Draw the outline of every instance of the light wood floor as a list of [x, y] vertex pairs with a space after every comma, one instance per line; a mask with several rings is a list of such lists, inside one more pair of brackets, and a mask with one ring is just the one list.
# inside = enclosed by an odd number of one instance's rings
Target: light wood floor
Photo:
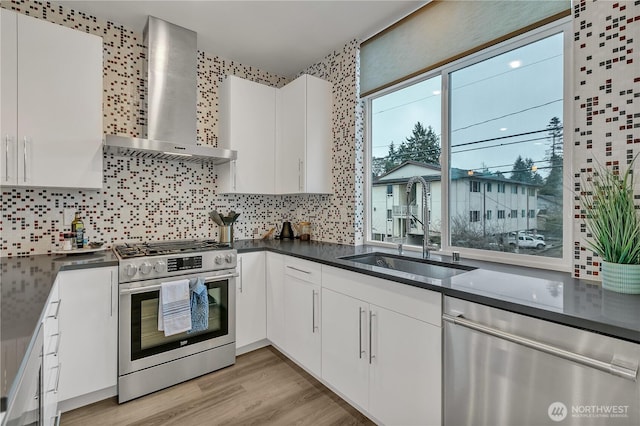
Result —
[[119, 405], [116, 398], [106, 400], [62, 414], [61, 421], [62, 426], [131, 425], [175, 425], [186, 426], [221, 425], [373, 425], [373, 423], [272, 347], [266, 347], [238, 357], [235, 365], [132, 401]]

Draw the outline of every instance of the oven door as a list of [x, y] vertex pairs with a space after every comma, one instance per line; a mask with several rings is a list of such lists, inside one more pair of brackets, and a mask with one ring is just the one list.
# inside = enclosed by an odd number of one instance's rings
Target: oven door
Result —
[[209, 324], [207, 330], [191, 333], [187, 332], [165, 337], [164, 332], [158, 330], [158, 313], [159, 293], [162, 281], [167, 281], [167, 278], [122, 284], [119, 287], [120, 296], [119, 313], [119, 375], [127, 374], [197, 353], [235, 342], [235, 279], [238, 273], [227, 271], [213, 272], [172, 277], [168, 280], [199, 278], [203, 277], [208, 290], [209, 310]]

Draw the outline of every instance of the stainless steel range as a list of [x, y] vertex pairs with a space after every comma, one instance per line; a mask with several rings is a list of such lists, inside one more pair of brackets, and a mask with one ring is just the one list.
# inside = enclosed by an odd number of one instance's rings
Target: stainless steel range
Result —
[[[181, 240], [175, 241], [117, 245], [114, 250], [119, 259], [119, 374], [118, 383], [120, 403], [230, 365], [235, 364], [235, 285], [237, 252], [227, 245], [208, 240]], [[160, 288], [163, 282], [195, 278], [202, 278], [207, 289], [208, 309], [208, 327], [202, 331], [181, 333], [169, 336], [158, 330], [158, 309]]]

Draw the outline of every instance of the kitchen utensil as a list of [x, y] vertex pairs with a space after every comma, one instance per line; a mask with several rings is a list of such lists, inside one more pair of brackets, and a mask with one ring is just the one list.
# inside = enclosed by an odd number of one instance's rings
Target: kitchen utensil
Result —
[[219, 226], [223, 226], [225, 225], [221, 217], [218, 212], [214, 210], [215, 211], [210, 212], [210, 216], [213, 221]]
[[294, 235], [291, 223], [292, 222], [286, 221], [284, 223], [283, 221], [283, 226], [280, 235], [280, 239], [294, 239]]

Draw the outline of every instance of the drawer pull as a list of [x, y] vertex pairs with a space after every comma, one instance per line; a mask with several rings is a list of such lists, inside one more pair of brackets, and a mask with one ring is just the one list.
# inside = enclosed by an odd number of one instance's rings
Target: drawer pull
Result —
[[286, 267], [292, 270], [302, 273], [307, 274], [311, 274], [311, 272], [310, 271], [306, 271], [295, 267], [289, 266], [287, 265]]
[[51, 318], [58, 319], [59, 311], [61, 303], [61, 299], [60, 299], [57, 301], [51, 302], [51, 304], [57, 304], [55, 312], [53, 315], [48, 315], [47, 318]]

